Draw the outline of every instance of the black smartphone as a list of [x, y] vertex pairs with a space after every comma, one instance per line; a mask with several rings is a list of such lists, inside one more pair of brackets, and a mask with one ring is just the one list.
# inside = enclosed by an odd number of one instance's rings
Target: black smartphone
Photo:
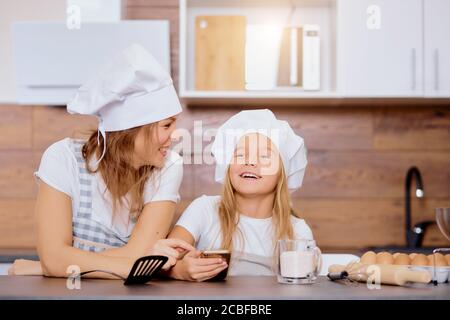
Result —
[[209, 281], [221, 281], [226, 279], [228, 272], [231, 256], [231, 252], [228, 250], [220, 249], [222, 250], [208, 250], [202, 251], [201, 256], [201, 258], [220, 258], [224, 259], [227, 263], [227, 268], [223, 270], [218, 274], [214, 277], [208, 280]]

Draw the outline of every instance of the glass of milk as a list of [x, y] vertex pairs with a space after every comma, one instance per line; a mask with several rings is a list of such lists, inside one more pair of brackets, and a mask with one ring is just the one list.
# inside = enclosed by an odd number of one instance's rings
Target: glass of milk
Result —
[[322, 258], [320, 249], [316, 245], [315, 240], [279, 240], [277, 244], [277, 277], [279, 283], [294, 284], [311, 284], [315, 282], [320, 271]]

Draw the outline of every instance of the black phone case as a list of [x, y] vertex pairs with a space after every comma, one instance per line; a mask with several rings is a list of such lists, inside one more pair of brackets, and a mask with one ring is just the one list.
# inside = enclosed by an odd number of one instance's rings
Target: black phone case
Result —
[[209, 255], [211, 254], [206, 255], [202, 254], [202, 257], [207, 258], [214, 258], [219, 257], [223, 258], [227, 261], [228, 267], [212, 278], [207, 280], [208, 281], [222, 281], [226, 279], [227, 278], [229, 266], [231, 258], [230, 255], [222, 256], [224, 255], [219, 254]]

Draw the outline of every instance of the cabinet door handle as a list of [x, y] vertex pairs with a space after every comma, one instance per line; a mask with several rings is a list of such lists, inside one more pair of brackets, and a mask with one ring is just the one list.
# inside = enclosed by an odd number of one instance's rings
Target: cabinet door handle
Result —
[[411, 88], [414, 92], [416, 88], [416, 49], [414, 48], [412, 48], [411, 53], [411, 69], [412, 71], [411, 76], [412, 74], [411, 83]]
[[439, 89], [439, 51], [440, 50], [436, 49], [434, 51], [434, 74], [435, 76], [434, 81], [434, 85], [435, 91], [438, 91]]

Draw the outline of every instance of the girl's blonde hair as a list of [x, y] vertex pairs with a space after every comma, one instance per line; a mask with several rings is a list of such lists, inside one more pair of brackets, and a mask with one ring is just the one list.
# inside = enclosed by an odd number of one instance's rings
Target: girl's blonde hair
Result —
[[130, 198], [127, 204], [130, 210], [130, 218], [137, 219], [143, 208], [143, 196], [145, 184], [154, 170], [154, 166], [150, 165], [146, 165], [142, 166], [137, 169], [133, 168], [134, 142], [139, 132], [143, 129], [146, 143], [150, 148], [155, 147], [156, 123], [150, 124], [125, 130], [112, 132], [106, 132], [106, 139], [107, 143], [105, 155], [96, 169], [90, 168], [89, 161], [94, 154], [100, 159], [103, 148], [104, 140], [100, 138], [100, 144], [97, 143], [97, 131], [91, 132], [89, 137], [82, 148], [82, 154], [86, 164], [87, 171], [90, 173], [100, 172], [107, 188], [111, 195], [113, 206], [113, 213], [115, 213], [119, 206], [125, 206], [125, 196], [130, 192]]
[[[284, 167], [280, 159], [280, 168], [278, 174], [278, 182], [274, 190], [275, 195], [273, 207], [273, 224], [275, 228], [273, 243], [280, 239], [294, 239], [294, 233], [291, 220], [291, 217], [294, 213], [290, 204], [290, 199]], [[233, 239], [237, 232], [240, 232], [237, 227], [239, 222], [239, 214], [237, 211], [235, 195], [235, 191], [236, 191], [231, 182], [230, 175], [230, 167], [228, 167], [223, 186], [221, 200], [218, 207], [222, 239], [222, 248], [224, 249], [233, 250]]]

